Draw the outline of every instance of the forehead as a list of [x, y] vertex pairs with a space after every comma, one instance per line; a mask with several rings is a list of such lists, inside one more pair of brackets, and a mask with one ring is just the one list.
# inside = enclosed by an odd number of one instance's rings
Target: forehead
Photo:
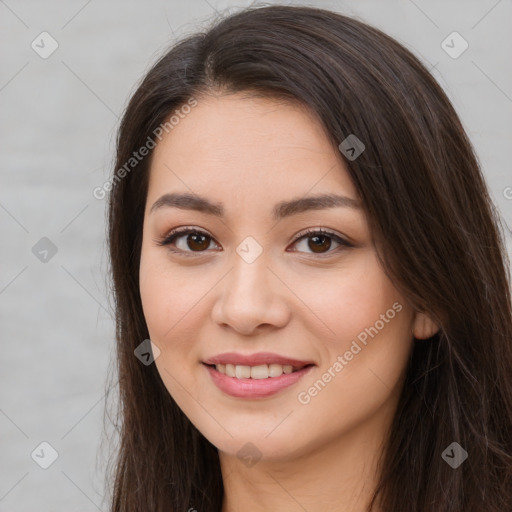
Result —
[[309, 193], [337, 193], [356, 198], [356, 192], [339, 153], [327, 136], [322, 125], [310, 112], [300, 105], [263, 98], [247, 98], [240, 94], [200, 97], [196, 104], [157, 144], [152, 159], [148, 195], [149, 200], [155, 199], [162, 194], [179, 190], [218, 198], [224, 202], [235, 201], [261, 206], [268, 202], [273, 204], [284, 198], [303, 196]]

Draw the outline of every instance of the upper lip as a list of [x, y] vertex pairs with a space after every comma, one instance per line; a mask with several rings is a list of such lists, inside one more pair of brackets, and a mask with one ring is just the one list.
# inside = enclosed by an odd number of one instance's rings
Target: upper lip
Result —
[[297, 369], [314, 364], [312, 361], [304, 361], [291, 358], [277, 354], [266, 352], [262, 352], [249, 355], [240, 354], [232, 352], [216, 355], [203, 362], [208, 365], [223, 364], [228, 364], [250, 366], [267, 365], [271, 364], [290, 365]]

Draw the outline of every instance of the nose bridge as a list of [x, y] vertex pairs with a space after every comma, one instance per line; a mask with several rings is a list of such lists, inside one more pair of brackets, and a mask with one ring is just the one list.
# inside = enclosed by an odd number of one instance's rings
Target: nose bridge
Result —
[[270, 263], [268, 260], [269, 253], [268, 248], [264, 248], [265, 241], [263, 237], [258, 237], [258, 241], [255, 237], [248, 235], [235, 247], [232, 256], [232, 264], [233, 266], [230, 279], [231, 287], [236, 288], [238, 292], [245, 292], [245, 296], [255, 293], [268, 292], [269, 283], [268, 278], [269, 269], [267, 267]]
[[227, 291], [234, 295], [236, 300], [241, 300], [245, 298], [252, 300], [262, 300], [268, 297], [271, 292], [268, 276], [269, 273], [267, 253], [263, 251], [262, 247], [260, 252], [249, 242], [244, 241], [237, 247], [236, 254], [233, 255], [233, 266]]

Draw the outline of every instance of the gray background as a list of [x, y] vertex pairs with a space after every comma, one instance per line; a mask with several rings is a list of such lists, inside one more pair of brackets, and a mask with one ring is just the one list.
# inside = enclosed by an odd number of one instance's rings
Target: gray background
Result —
[[[127, 100], [141, 76], [171, 42], [201, 27], [222, 13], [251, 2], [218, 0], [162, 1], [33, 1], [0, 0], [0, 110], [1, 114], [0, 263], [0, 512], [69, 510], [82, 511], [106, 510], [104, 480], [108, 442], [101, 445], [106, 388], [113, 351], [113, 322], [106, 278], [105, 201], [93, 198], [92, 190], [107, 180], [113, 160], [115, 129]], [[419, 56], [450, 96], [478, 153], [492, 195], [506, 223], [512, 228], [512, 181], [510, 163], [512, 132], [512, 79], [510, 62], [512, 0], [411, 1], [366, 0], [358, 1], [321, 1], [308, 3], [355, 16], [386, 31]], [[455, 60], [444, 51], [440, 43], [455, 30], [469, 43], [469, 48]], [[43, 30], [49, 32], [59, 45], [53, 54], [44, 60], [30, 46]], [[58, 251], [43, 263], [31, 250], [43, 236], [49, 238]], [[49, 442], [60, 455], [48, 469], [42, 469], [30, 456], [36, 448], [36, 461], [49, 460], [49, 449], [37, 447], [44, 441]], [[509, 253], [512, 236], [505, 227]]]

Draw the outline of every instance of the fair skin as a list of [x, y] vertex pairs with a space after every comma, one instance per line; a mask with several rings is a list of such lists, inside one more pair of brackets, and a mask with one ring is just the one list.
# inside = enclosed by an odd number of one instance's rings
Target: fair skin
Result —
[[[225, 491], [222, 512], [283, 510], [289, 512], [364, 512], [376, 481], [376, 464], [395, 411], [413, 338], [428, 338], [438, 329], [428, 316], [414, 311], [379, 266], [363, 208], [346, 205], [305, 211], [276, 219], [272, 217], [274, 205], [282, 201], [333, 193], [359, 201], [338, 148], [331, 146], [319, 122], [300, 106], [234, 94], [198, 98], [198, 104], [156, 146], [152, 159], [144, 222], [140, 269], [140, 293], [150, 338], [161, 352], [154, 362], [165, 385], [180, 408], [203, 435], [218, 448]], [[270, 396], [261, 398], [232, 397], [217, 387], [203, 361], [224, 351], [248, 355], [263, 351], [313, 362], [313, 368], [296, 383]], [[150, 211], [152, 206], [163, 194], [190, 193], [223, 205], [224, 217], [168, 205]], [[379, 326], [375, 335], [337, 372], [332, 365], [350, 349], [351, 345], [369, 326]], [[263, 250], [250, 264], [236, 250], [247, 237], [252, 237]], [[205, 240], [181, 233], [170, 246], [156, 243], [181, 225], [206, 233]], [[302, 236], [308, 228], [322, 228], [353, 244], [347, 248], [332, 238], [314, 239], [315, 235]], [[257, 462], [249, 464], [237, 454], [244, 445]], [[307, 391], [327, 372], [321, 392]], [[375, 323], [391, 310], [385, 322]]]

